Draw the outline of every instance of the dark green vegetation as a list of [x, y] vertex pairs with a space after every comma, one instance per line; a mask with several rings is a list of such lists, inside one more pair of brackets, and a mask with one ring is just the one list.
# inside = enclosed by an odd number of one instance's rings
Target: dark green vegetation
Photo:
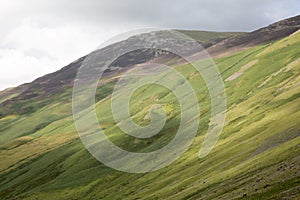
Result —
[[[191, 66], [184, 64], [175, 68], [186, 77], [196, 91], [202, 115], [198, 134], [190, 148], [182, 157], [167, 167], [152, 173], [140, 174], [132, 174], [116, 171], [105, 166], [92, 157], [83, 146], [75, 130], [71, 107], [71, 90], [70, 86], [49, 95], [44, 94], [33, 101], [22, 99], [8, 106], [16, 106], [11, 108], [0, 107], [3, 113], [0, 119], [0, 199], [146, 199], [281, 199], [285, 197], [292, 199], [300, 199], [300, 31], [275, 42], [259, 45], [227, 56], [214, 59], [223, 77], [226, 89], [228, 107], [225, 127], [217, 144], [209, 155], [202, 159], [198, 159], [198, 152], [208, 127], [210, 108], [208, 92], [202, 79]], [[168, 115], [168, 121], [161, 133], [148, 140], [137, 139], [124, 135], [113, 122], [110, 109], [110, 93], [115, 82], [115, 74], [106, 76], [105, 84], [99, 87], [97, 94], [97, 114], [102, 127], [113, 142], [121, 147], [132, 151], [145, 152], [160, 148], [168, 142], [176, 133], [179, 120], [179, 106], [174, 96], [167, 89], [157, 86], [146, 86], [137, 90], [130, 106], [130, 111], [135, 122], [142, 125], [148, 123], [146, 116], [152, 104], [159, 104], [164, 107]]]

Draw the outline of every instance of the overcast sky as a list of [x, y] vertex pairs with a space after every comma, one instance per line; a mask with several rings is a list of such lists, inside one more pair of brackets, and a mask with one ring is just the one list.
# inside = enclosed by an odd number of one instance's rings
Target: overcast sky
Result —
[[296, 15], [300, 12], [300, 5], [299, 0], [185, 0], [118, 0], [28, 0], [24, 1], [16, 0], [0, 0], [0, 19], [1, 23], [0, 30], [0, 90], [9, 87], [18, 85], [32, 80], [47, 73], [55, 71], [93, 50], [104, 41], [119, 33], [139, 28], [151, 27], [206, 30], [225, 31], [250, 31], [282, 19]]

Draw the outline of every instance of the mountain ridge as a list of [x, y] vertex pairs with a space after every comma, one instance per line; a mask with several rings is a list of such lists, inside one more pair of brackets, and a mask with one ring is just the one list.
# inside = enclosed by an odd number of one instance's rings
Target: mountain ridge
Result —
[[[210, 38], [205, 42], [204, 40], [203, 44], [206, 49], [211, 56], [219, 55], [229, 51], [233, 47], [237, 49], [235, 51], [248, 47], [264, 43], [273, 41], [289, 35], [300, 29], [300, 15], [279, 21], [268, 26], [248, 33], [241, 34], [241, 33], [232, 32], [225, 33], [219, 31], [220, 37], [217, 32], [198, 31], [201, 33], [206, 32], [209, 34], [212, 33], [216, 34], [215, 39]], [[61, 69], [55, 72], [48, 74], [36, 79], [30, 83], [23, 84], [13, 88], [9, 88], [10, 92], [20, 91], [19, 98], [23, 99], [22, 96], [23, 94], [25, 99], [28, 95], [29, 97], [32, 92], [31, 88], [37, 88], [44, 81], [49, 82], [49, 84], [43, 87], [43, 90], [46, 91], [50, 88], [54, 90], [61, 87], [60, 81], [63, 84], [70, 85], [74, 79], [78, 69], [86, 56], [84, 56], [74, 61]], [[10, 97], [8, 92], [0, 91], [0, 104], [4, 103], [4, 106], [8, 104], [9, 99], [3, 101], [3, 99]], [[194, 31], [182, 30], [177, 30], [189, 36], [193, 36]], [[120, 60], [126, 63], [126, 60], [130, 60], [131, 57], [127, 58], [121, 57]], [[149, 56], [149, 58], [141, 61], [142, 62], [153, 59], [153, 56]], [[126, 66], [140, 63], [135, 61], [132, 63], [126, 64]], [[228, 34], [229, 38], [224, 38], [224, 34]], [[67, 73], [67, 75], [60, 75], [60, 73]], [[273, 36], [272, 31], [275, 30], [275, 34]], [[265, 36], [265, 32], [270, 33]], [[19, 97], [14, 97], [12, 98], [16, 99]], [[261, 38], [262, 34], [265, 37]], [[284, 28], [277, 28], [282, 26]], [[198, 41], [196, 37], [193, 37]], [[113, 44], [109, 46], [115, 46]], [[145, 55], [141, 55], [145, 57]]]

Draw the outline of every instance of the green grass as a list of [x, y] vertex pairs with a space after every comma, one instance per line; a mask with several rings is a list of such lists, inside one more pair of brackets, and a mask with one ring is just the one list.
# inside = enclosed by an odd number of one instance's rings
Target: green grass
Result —
[[[201, 112], [201, 121], [197, 136], [190, 148], [182, 157], [170, 165], [157, 171], [144, 174], [131, 174], [117, 171], [109, 168], [100, 163], [87, 152], [77, 135], [71, 113], [71, 89], [66, 89], [59, 97], [49, 101], [42, 107], [35, 102], [26, 102], [26, 105], [34, 108], [33, 112], [5, 116], [0, 119], [0, 199], [172, 199], [282, 199], [283, 197], [300, 198], [300, 133], [300, 86], [300, 32], [273, 44], [267, 44], [242, 51], [230, 56], [215, 59], [225, 83], [228, 105], [225, 127], [218, 142], [210, 154], [202, 159], [198, 159], [198, 152], [207, 130], [210, 112], [210, 103], [207, 89], [201, 76], [197, 75], [192, 67], [187, 64], [175, 68], [186, 77], [196, 92]], [[97, 102], [96, 108], [99, 121], [108, 137], [118, 146], [131, 151], [146, 152], [161, 148], [173, 138], [180, 122], [179, 105], [174, 96], [166, 88], [148, 85], [138, 89], [131, 100], [130, 109], [133, 118], [138, 124], [145, 125], [150, 122], [145, 118], [152, 104], [161, 104], [168, 113], [168, 121], [161, 133], [149, 139], [138, 139], [125, 135], [114, 122], [111, 112], [109, 95], [115, 83], [113, 79], [97, 89]], [[258, 60], [256, 64], [244, 71], [242, 75], [231, 81], [224, 80], [253, 60]], [[182, 83], [174, 83], [175, 87]]]
[[192, 38], [198, 42], [202, 44], [209, 43], [214, 43], [214, 40], [218, 40], [228, 38], [233, 36], [237, 36], [238, 35], [243, 34], [243, 32], [219, 32], [207, 31], [189, 30], [177, 30], [180, 32], [187, 35], [188, 36]]

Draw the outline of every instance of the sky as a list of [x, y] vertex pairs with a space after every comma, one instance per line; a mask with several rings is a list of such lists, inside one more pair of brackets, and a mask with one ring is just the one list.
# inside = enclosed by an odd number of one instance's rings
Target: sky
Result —
[[118, 34], [135, 29], [151, 27], [202, 30], [227, 31], [251, 31], [288, 17], [294, 16], [300, 13], [300, 4], [298, 0], [198, 0], [124, 0], [120, 1], [112, 0], [30, 0], [23, 1], [17, 0], [0, 0], [0, 79], [0, 90], [32, 81], [36, 78], [59, 69], [94, 50], [103, 42]]

